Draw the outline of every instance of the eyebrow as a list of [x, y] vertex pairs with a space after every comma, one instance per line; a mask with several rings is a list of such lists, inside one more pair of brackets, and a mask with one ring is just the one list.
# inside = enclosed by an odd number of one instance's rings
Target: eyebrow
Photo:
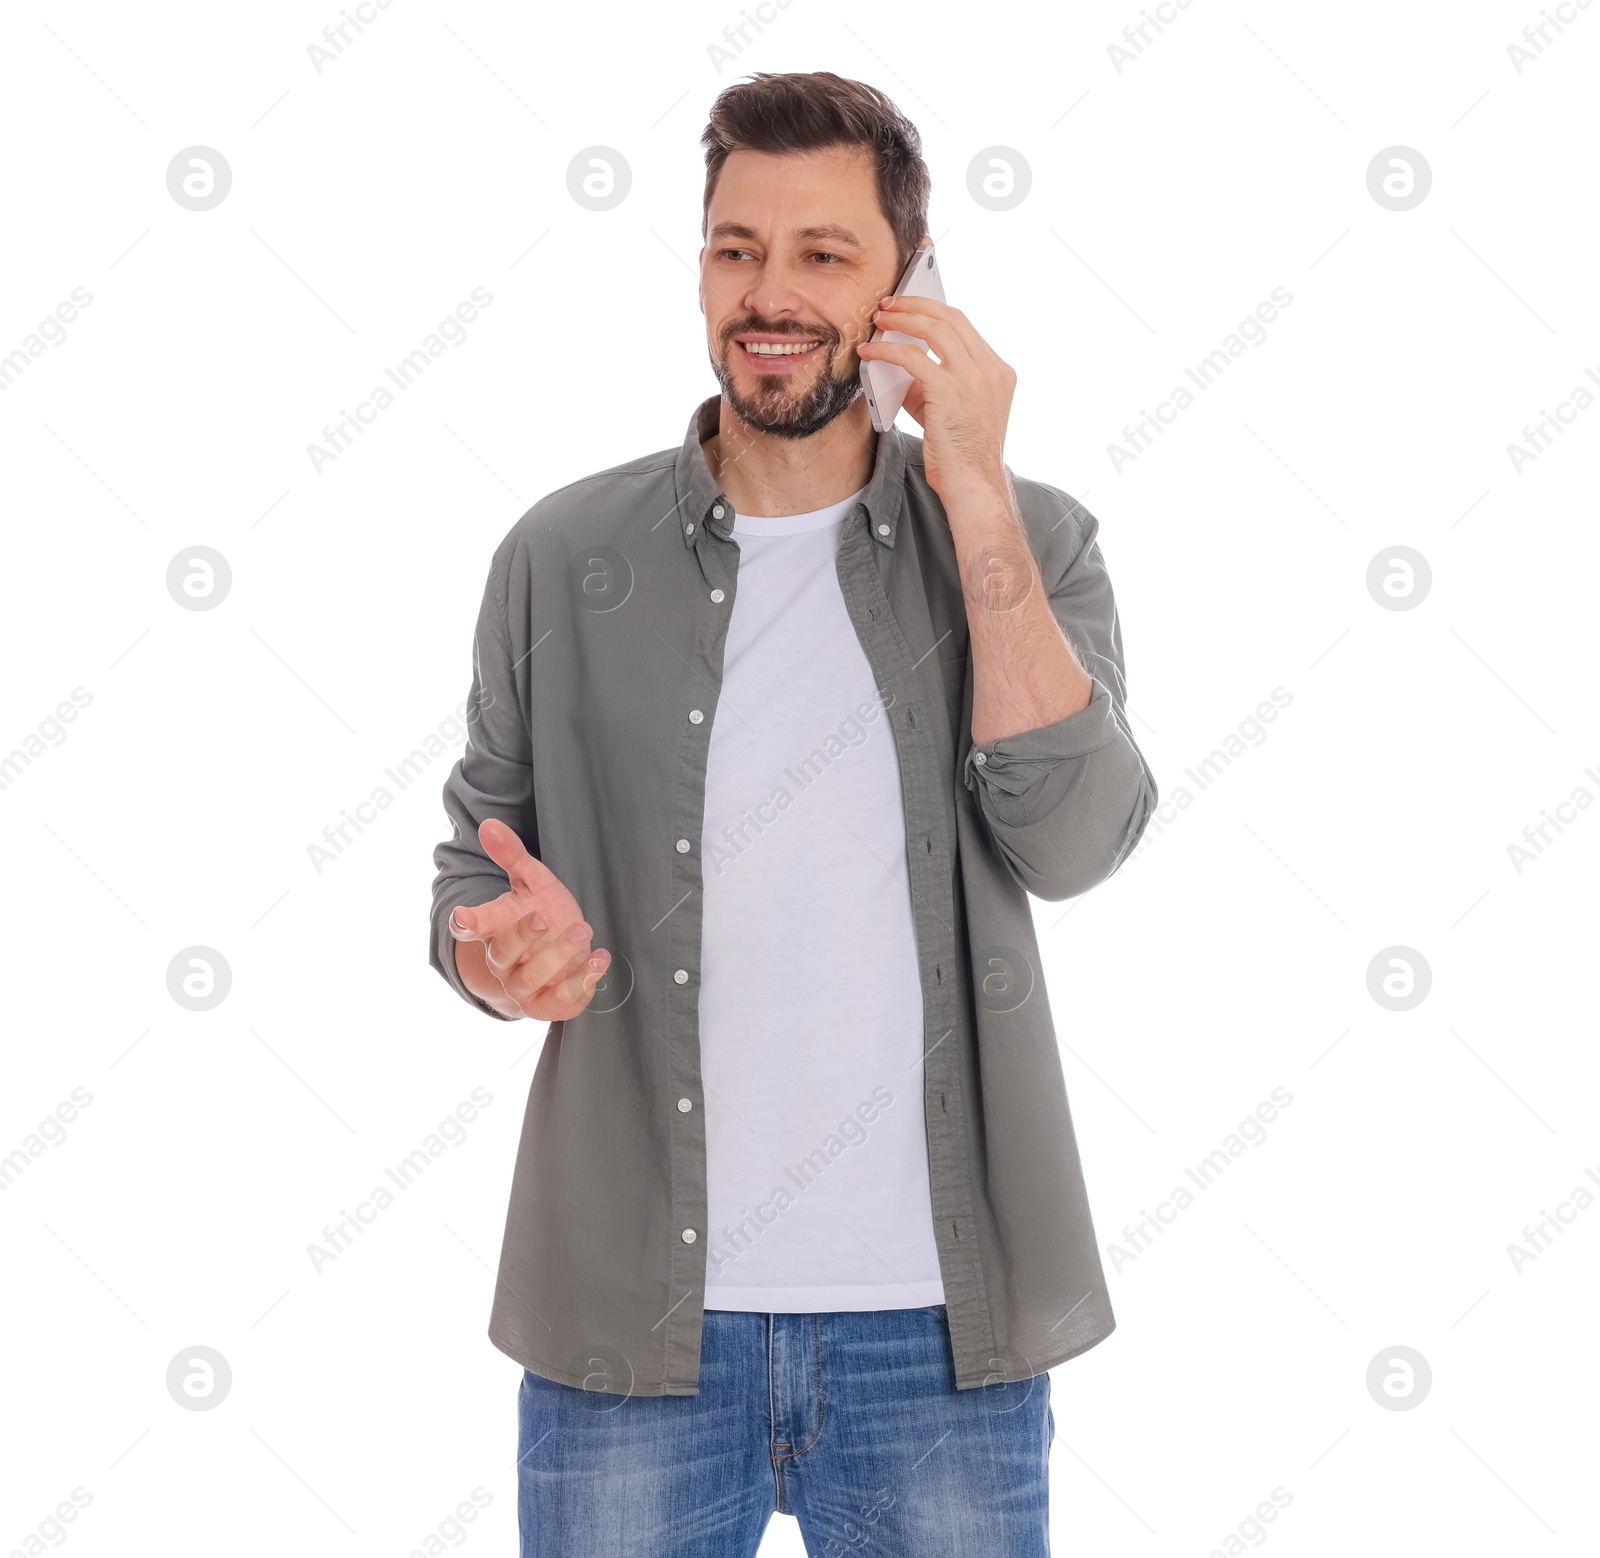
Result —
[[[839, 224], [824, 224], [794, 229], [793, 236], [802, 240], [828, 242], [860, 251], [865, 247], [853, 231]], [[725, 238], [753, 240], [759, 236], [753, 229], [743, 224], [732, 222], [720, 222], [713, 228], [710, 236], [714, 240]]]

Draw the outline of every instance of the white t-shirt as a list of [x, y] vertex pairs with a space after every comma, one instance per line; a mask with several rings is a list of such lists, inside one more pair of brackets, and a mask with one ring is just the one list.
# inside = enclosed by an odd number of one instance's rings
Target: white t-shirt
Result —
[[704, 890], [700, 1032], [708, 1164], [707, 1307], [776, 1313], [921, 1307], [944, 1302], [930, 1203], [923, 1083], [924, 1015], [910, 898], [899, 763], [886, 712], [837, 580], [836, 549], [859, 493], [822, 511], [775, 518], [735, 516], [740, 571], [725, 645], [723, 682], [709, 743], [702, 858]]

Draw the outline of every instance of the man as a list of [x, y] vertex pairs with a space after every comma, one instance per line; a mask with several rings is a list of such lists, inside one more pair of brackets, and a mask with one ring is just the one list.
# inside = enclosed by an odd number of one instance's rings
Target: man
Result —
[[[1010, 476], [1002, 454], [1015, 376], [958, 308], [888, 296], [926, 226], [929, 183], [916, 130], [874, 88], [817, 73], [755, 77], [718, 97], [707, 131], [700, 297], [719, 394], [696, 411], [683, 444], [572, 483], [536, 504], [496, 549], [477, 623], [471, 737], [443, 792], [455, 835], [436, 850], [431, 961], [459, 994], [492, 1016], [548, 1021], [517, 1160], [489, 1336], [521, 1365], [519, 1505], [524, 1554], [753, 1555], [773, 1510], [797, 1515], [810, 1553], [1046, 1554], [1047, 1464], [1053, 1429], [1047, 1369], [1104, 1339], [1114, 1323], [1092, 1229], [1027, 898], [1081, 894], [1116, 870], [1138, 840], [1158, 793], [1126, 722], [1121, 636], [1093, 516], [1056, 488]], [[905, 405], [924, 437], [873, 432], [857, 376], [861, 358], [897, 363], [914, 377]], [[933, 351], [865, 340], [878, 324], [927, 341]]]

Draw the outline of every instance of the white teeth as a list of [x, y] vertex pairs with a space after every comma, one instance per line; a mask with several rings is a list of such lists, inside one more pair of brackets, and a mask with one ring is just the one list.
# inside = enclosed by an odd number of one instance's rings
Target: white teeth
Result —
[[809, 342], [801, 344], [754, 343], [743, 343], [745, 351], [758, 355], [798, 355], [813, 349], [818, 343]]

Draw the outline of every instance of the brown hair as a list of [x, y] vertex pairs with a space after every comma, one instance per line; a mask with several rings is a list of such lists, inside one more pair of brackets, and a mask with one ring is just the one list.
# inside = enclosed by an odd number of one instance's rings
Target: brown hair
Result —
[[870, 150], [875, 162], [879, 205], [893, 232], [902, 268], [926, 231], [931, 179], [922, 155], [920, 133], [883, 93], [868, 85], [823, 71], [781, 74], [762, 73], [724, 89], [714, 101], [702, 140], [707, 164], [701, 235], [706, 237], [710, 203], [724, 162], [731, 151], [745, 149], [777, 154], [799, 152], [841, 145], [857, 145]]

